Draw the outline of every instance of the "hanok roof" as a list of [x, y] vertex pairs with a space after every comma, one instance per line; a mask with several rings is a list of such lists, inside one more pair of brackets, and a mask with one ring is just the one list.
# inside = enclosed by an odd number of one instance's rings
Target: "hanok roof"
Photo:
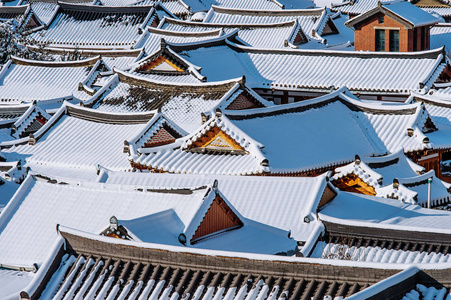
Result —
[[379, 157], [358, 158], [355, 162], [345, 166], [337, 168], [334, 175], [334, 182], [340, 183], [352, 174], [358, 177], [364, 182], [370, 186], [375, 195], [379, 197], [396, 199], [405, 202], [426, 206], [428, 199], [428, 179], [433, 178], [432, 184], [431, 205], [435, 206], [447, 202], [451, 195], [448, 189], [451, 185], [442, 181], [435, 177], [433, 170], [424, 174], [424, 168], [415, 164], [403, 154], [402, 149], [396, 153], [390, 155]]
[[[238, 29], [236, 40], [248, 46], [260, 48], [282, 48], [286, 47], [299, 48], [323, 48], [327, 46], [318, 42], [307, 45], [301, 45], [309, 42], [309, 40], [296, 19], [280, 23], [269, 24], [226, 24], [190, 22], [164, 18], [160, 23], [159, 27], [164, 29], [182, 33], [183, 32], [208, 32], [215, 29], [220, 29], [225, 33], [230, 33]], [[172, 43], [179, 43], [176, 41], [167, 40]]]
[[213, 6], [210, 10], [203, 21], [205, 23], [228, 24], [265, 24], [278, 23], [297, 20], [304, 33], [313, 38], [318, 38], [318, 36], [327, 35], [331, 29], [337, 29], [330, 18], [329, 11], [323, 8], [306, 9], [269, 10], [251, 10], [233, 9]]
[[30, 108], [31, 104], [30, 102], [30, 104], [14, 105], [0, 105], [0, 128], [3, 127], [9, 127], [15, 122]]
[[46, 29], [31, 34], [31, 37], [42, 43], [49, 43], [49, 46], [58, 47], [70, 47], [104, 49], [129, 49], [137, 42], [145, 28], [154, 22], [158, 22], [158, 17], [154, 6], [140, 6], [114, 7], [72, 4], [59, 2], [59, 8]]
[[[52, 243], [55, 239], [55, 226], [59, 224], [97, 235], [104, 230], [111, 216], [115, 216], [119, 220], [119, 224], [124, 226], [136, 242], [148, 242], [182, 246], [179, 235], [185, 235], [187, 247], [243, 252], [252, 252], [266, 254], [273, 254], [292, 251], [296, 248], [296, 241], [289, 238], [288, 231], [242, 217], [239, 212], [214, 185], [179, 189], [175, 188], [161, 189], [139, 188], [135, 185], [116, 185], [75, 181], [63, 179], [57, 183], [30, 175], [24, 182], [16, 196], [11, 199], [9, 205], [2, 213], [0, 234], [1, 248], [0, 261], [13, 265], [26, 266], [35, 263], [41, 264], [52, 248]], [[210, 231], [205, 231], [204, 222], [209, 222], [209, 218], [216, 217], [224, 223], [230, 214], [239, 220], [240, 226], [229, 227], [218, 231], [220, 225], [205, 224]], [[46, 204], [41, 203], [45, 194]], [[30, 218], [31, 214], [36, 218]]]
[[2, 21], [13, 20], [17, 21], [17, 26], [16, 30], [21, 30], [26, 31], [42, 25], [41, 20], [36, 16], [34, 12], [30, 7], [30, 5], [23, 5], [19, 6], [0, 6], [0, 20]]
[[[379, 0], [349, 0], [345, 1], [335, 1], [331, 6], [331, 10], [335, 11], [339, 11], [342, 13], [352, 15], [359, 15], [368, 11], [378, 6]], [[390, 1], [384, 1], [385, 2], [383, 3], [388, 2]], [[392, 1], [396, 1], [398, 0], [394, 0]]]
[[451, 232], [449, 229], [451, 225], [451, 212], [447, 211], [426, 209], [414, 204], [407, 204], [389, 199], [344, 192], [340, 192], [338, 196], [336, 197], [319, 212], [319, 218], [324, 221], [340, 224], [355, 226], [406, 231], [440, 234], [440, 233], [449, 235]]
[[[52, 19], [59, 8], [59, 4], [58, 0], [23, 0], [22, 3], [24, 4], [26, 3], [30, 5], [33, 11], [39, 18], [43, 22], [48, 25]], [[67, 0], [63, 2], [69, 3], [78, 4], [92, 4], [94, 0]]]
[[190, 132], [198, 128], [202, 123], [201, 113], [211, 112], [217, 108], [224, 109], [245, 109], [272, 106], [273, 104], [263, 99], [250, 89], [246, 87], [242, 79], [232, 80], [217, 83], [179, 84], [168, 83], [155, 81], [116, 70], [117, 74], [104, 87], [84, 103], [98, 110], [114, 112], [141, 112], [159, 110], [184, 130]]
[[[259, 10], [263, 11], [270, 10], [283, 10], [284, 6], [277, 0], [272, 0], [268, 1], [262, 0], [251, 1], [235, 0], [207, 0], [203, 2], [205, 2], [207, 9], [211, 7], [217, 7], [224, 8], [229, 9], [227, 8], [246, 10]], [[308, 7], [312, 7], [308, 3], [309, 1], [302, 0], [303, 3], [307, 2]]]
[[427, 12], [419, 8], [407, 1], [394, 1], [392, 2], [387, 2], [383, 3], [379, 2], [378, 6], [346, 22], [349, 27], [352, 27], [359, 23], [364, 22], [367, 18], [379, 13], [382, 13], [392, 18], [397, 21], [403, 25], [407, 28], [411, 28], [432, 25], [437, 23], [440, 21], [438, 19]]
[[123, 153], [124, 140], [139, 133], [151, 117], [153, 113], [129, 114], [117, 114], [102, 112], [80, 107], [65, 103], [51, 119], [34, 135], [36, 145], [28, 145], [29, 137], [10, 142], [1, 143], [1, 147], [12, 147], [1, 151], [11, 160], [12, 156], [26, 161], [31, 170], [46, 169], [48, 173], [59, 172], [83, 176], [96, 173], [96, 166], [100, 164], [118, 170], [130, 170], [130, 164], [127, 158], [127, 154]]
[[12, 135], [17, 138], [21, 138], [29, 136], [29, 134], [32, 134], [39, 130], [51, 117], [46, 111], [40, 108], [34, 103], [21, 115], [21, 116], [13, 125]]
[[[145, 52], [149, 55], [159, 50], [161, 43], [161, 39], [172, 43], [176, 43], [180, 44], [212, 39], [216, 38], [222, 35], [223, 31], [219, 28], [211, 28], [207, 30], [203, 31], [196, 31], [193, 29], [192, 31], [187, 28], [188, 30], [183, 32], [179, 31], [174, 31], [163, 29], [159, 29], [151, 27], [148, 27], [141, 39], [137, 43], [133, 48], [143, 48]], [[163, 18], [163, 22], [168, 18]], [[187, 22], [185, 23], [191, 24], [191, 22]]]
[[49, 102], [65, 99], [67, 100], [72, 98], [72, 92], [78, 88], [78, 83], [82, 81], [94, 72], [99, 63], [99, 57], [79, 61], [61, 62], [33, 61], [13, 57], [3, 67], [0, 73], [0, 103], [5, 104], [16, 104], [30, 102], [35, 100], [40, 102], [44, 101]]
[[[99, 295], [105, 297], [134, 298], [139, 295], [146, 298], [158, 295], [173, 299], [206, 297], [210, 298], [271, 299], [283, 298], [294, 299], [309, 299], [315, 296], [321, 299], [331, 297], [357, 299], [377, 298], [386, 295], [403, 295], [419, 282], [418, 278], [428, 277], [416, 267], [410, 267], [401, 272], [397, 272], [405, 267], [387, 268], [375, 264], [363, 267], [356, 264], [345, 265], [334, 262], [322, 263], [318, 260], [277, 257], [254, 254], [232, 253], [205, 250], [201, 251], [178, 247], [119, 241], [82, 232], [59, 225], [58, 233], [65, 239], [59, 237], [68, 247], [61, 247], [53, 251], [53, 256], [46, 261], [45, 266], [55, 266], [55, 270], [49, 268], [36, 275], [38, 284], [24, 288], [33, 298], [58, 297], [63, 295], [78, 296], [85, 294], [89, 296]], [[311, 268], [320, 268], [322, 276], [327, 276], [327, 280], [313, 272]], [[443, 276], [447, 271], [438, 272], [436, 277]], [[229, 272], [232, 265], [234, 272]], [[357, 273], [361, 276], [350, 276]], [[97, 254], [102, 250], [102, 255]]]
[[[402, 146], [407, 153], [436, 146], [440, 147], [443, 140], [450, 135], [450, 130], [432, 132], [436, 138], [429, 140], [425, 134], [426, 126], [430, 123], [427, 112], [420, 104], [382, 106], [362, 103], [348, 96], [348, 92], [340, 90], [329, 95], [297, 103], [239, 112], [226, 111], [213, 117], [200, 128], [181, 140], [161, 147], [141, 149], [136, 153], [132, 153], [133, 161], [137, 167], [148, 168], [162, 172], [179, 173], [240, 174], [256, 174], [268, 172], [277, 174], [306, 172], [345, 163], [353, 160], [356, 152], [364, 156], [377, 156], [396, 151]], [[407, 128], [412, 128], [414, 133], [411, 137], [407, 133]]]
[[[178, 53], [179, 57], [198, 67], [202, 76], [206, 77], [207, 81], [218, 81], [245, 76], [250, 87], [255, 88], [277, 89], [324, 92], [329, 91], [331, 87], [340, 87], [347, 86], [350, 91], [369, 94], [383, 94], [408, 95], [410, 90], [429, 89], [447, 66], [443, 49], [409, 53], [352, 52], [347, 51], [309, 50], [281, 50], [259, 49], [237, 45], [224, 38], [223, 44], [211, 44], [200, 42], [190, 47], [172, 44], [167, 47]], [[376, 73], [380, 76], [368, 76]]]
[[[451, 24], [447, 23], [440, 23], [430, 28], [430, 42], [431, 48], [434, 48], [441, 47], [445, 46], [447, 50], [451, 49]], [[451, 14], [451, 9], [450, 11], [450, 16]]]
[[[123, 184], [132, 185], [143, 188], [183, 188], [211, 184], [212, 177], [218, 180], [220, 190], [241, 215], [252, 220], [291, 232], [291, 236], [297, 241], [306, 241], [317, 224], [316, 212], [323, 198], [327, 198], [325, 190], [330, 189], [336, 192], [334, 188], [330, 188], [324, 175], [315, 177], [280, 177], [246, 176], [242, 177], [236, 176], [216, 175], [164, 174], [115, 172], [102, 168], [97, 181], [112, 184]], [[309, 223], [304, 222], [305, 216], [309, 218]]]

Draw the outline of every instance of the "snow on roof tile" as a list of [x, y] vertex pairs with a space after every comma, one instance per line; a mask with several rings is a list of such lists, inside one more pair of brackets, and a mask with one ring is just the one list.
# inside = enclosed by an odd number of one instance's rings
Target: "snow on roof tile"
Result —
[[[0, 219], [0, 246], [1, 250], [0, 261], [14, 265], [41, 263], [47, 255], [56, 236], [55, 226], [58, 224], [93, 233], [99, 233], [108, 225], [108, 221], [113, 215], [122, 220], [131, 220], [168, 210], [174, 210], [182, 222], [187, 224], [199, 207], [206, 192], [206, 188], [195, 190], [188, 194], [139, 191], [136, 186], [110, 185], [81, 182], [65, 184], [52, 184], [29, 176], [23, 184], [15, 198], [11, 199], [9, 206], [4, 210]], [[47, 199], [45, 203], [41, 203], [42, 196]]]
[[[431, 50], [406, 54], [363, 52], [308, 50], [280, 50], [256, 49], [238, 45], [226, 40], [227, 45], [210, 45], [199, 42], [197, 48], [187, 49], [173, 44], [169, 47], [192, 64], [202, 67], [201, 74], [206, 77], [208, 81], [220, 81], [245, 75], [249, 85], [254, 88], [271, 88], [310, 91], [329, 91], [331, 87], [341, 87], [346, 86], [353, 92], [378, 93], [402, 95], [408, 95], [410, 90], [429, 89], [446, 66], [442, 49]], [[369, 76], [376, 73], [380, 76]]]
[[[242, 111], [226, 111], [224, 116], [215, 117], [184, 139], [185, 146], [181, 148], [170, 144], [161, 148], [147, 148], [144, 155], [134, 158], [134, 162], [147, 167], [174, 173], [182, 172], [191, 173], [224, 174], [249, 174], [265, 172], [278, 173], [295, 173], [318, 169], [353, 161], [356, 153], [365, 156], [377, 156], [396, 151], [402, 146], [406, 152], [421, 150], [433, 146], [435, 141], [448, 137], [450, 132], [436, 133], [437, 138], [431, 138], [429, 142], [423, 132], [428, 115], [421, 104], [383, 106], [367, 104], [352, 99], [343, 94], [343, 89], [332, 94], [314, 99], [288, 105]], [[226, 128], [227, 134], [233, 138], [236, 133], [236, 142], [243, 140], [255, 145], [257, 153], [247, 149], [247, 144], [240, 145], [252, 154], [236, 155], [213, 155], [185, 152], [184, 148], [208, 131], [211, 122], [220, 122], [217, 124], [234, 124]], [[408, 136], [408, 127], [415, 131], [412, 136]], [[269, 167], [258, 165], [266, 160]], [[334, 130], [327, 124], [334, 124]], [[304, 154], [299, 157], [299, 151]]]
[[307, 223], [303, 222], [304, 217], [311, 214], [316, 221], [316, 209], [326, 185], [325, 176], [311, 177], [272, 177], [250, 176], [242, 177], [236, 176], [214, 175], [163, 174], [115, 172], [103, 169], [98, 177], [103, 182], [114, 184], [128, 184], [138, 186], [151, 186], [155, 188], [183, 188], [211, 184], [213, 178], [218, 180], [218, 185], [221, 192], [243, 217], [278, 228], [291, 231], [291, 236], [296, 240], [306, 241], [317, 222], [315, 221]]
[[303, 31], [309, 36], [314, 36], [311, 31], [315, 30], [320, 35], [324, 26], [324, 25], [328, 18], [328, 11], [323, 8], [310, 9], [284, 10], [279, 11], [263, 10], [252, 10], [232, 9], [213, 6], [203, 21], [203, 23], [230, 24], [273, 24], [297, 20]]
[[24, 102], [30, 102], [34, 100], [40, 101], [65, 98], [69, 100], [72, 96], [72, 92], [78, 88], [78, 83], [84, 80], [89, 73], [91, 67], [98, 61], [98, 57], [80, 61], [64, 62], [46, 62], [26, 60], [13, 57], [2, 69], [0, 73], [0, 102], [4, 104], [16, 104]]
[[[294, 45], [294, 40], [297, 34], [299, 33], [306, 39], [304, 32], [296, 19], [279, 23], [269, 24], [227, 24], [205, 23], [199, 23], [182, 21], [170, 19], [165, 19], [160, 23], [160, 27], [169, 30], [179, 32], [185, 32], [189, 31], [198, 32], [210, 31], [216, 28], [221, 28], [225, 34], [238, 30], [237, 39], [248, 46], [259, 48], [283, 48], [288, 47], [288, 43], [291, 43], [291, 47], [296, 48], [300, 45]], [[309, 47], [319, 48], [318, 41]], [[311, 36], [311, 32], [307, 34]]]
[[145, 125], [152, 115], [148, 113], [142, 114], [121, 114], [103, 113], [90, 109], [78, 107], [67, 103], [35, 134], [36, 145], [27, 145], [28, 137], [15, 142], [1, 145], [11, 147], [1, 151], [10, 159], [16, 157], [26, 161], [33, 171], [33, 165], [47, 166], [51, 168], [58, 167], [71, 169], [75, 172], [79, 169], [95, 170], [98, 164], [119, 170], [127, 170], [131, 169], [127, 154], [123, 153], [124, 141], [143, 129]]
[[222, 82], [212, 83], [184, 84], [177, 84], [150, 80], [144, 77], [131, 74], [116, 70], [117, 74], [105, 85], [105, 89], [100, 90], [88, 100], [83, 103], [89, 105], [98, 110], [116, 112], [139, 112], [150, 111], [158, 109], [167, 117], [185, 130], [190, 132], [198, 128], [202, 123], [201, 113], [213, 111], [217, 108], [227, 108], [240, 94], [245, 93], [251, 97], [258, 106], [269, 106], [274, 105], [270, 102], [265, 100], [246, 87], [241, 78]]
[[432, 232], [449, 233], [451, 226], [451, 212], [447, 211], [426, 209], [414, 204], [408, 204], [390, 199], [354, 194], [355, 193], [340, 192], [339, 195], [319, 212], [319, 219], [339, 224], [346, 224], [354, 226], [358, 226], [405, 230], [424, 232]]
[[103, 49], [128, 49], [132, 47], [141, 36], [139, 32], [152, 23], [156, 13], [154, 8], [149, 6], [108, 7], [87, 5], [71, 4], [59, 2], [59, 9], [49, 24], [47, 29], [32, 33], [31, 37], [42, 43], [48, 43], [52, 46], [57, 47], [73, 47]]

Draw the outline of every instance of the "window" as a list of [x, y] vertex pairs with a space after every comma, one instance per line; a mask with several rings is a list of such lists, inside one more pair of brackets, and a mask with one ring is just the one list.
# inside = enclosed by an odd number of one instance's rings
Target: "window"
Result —
[[390, 30], [389, 35], [389, 51], [392, 52], [399, 52], [399, 31], [397, 30]]
[[375, 31], [376, 35], [375, 38], [375, 51], [385, 51], [385, 30], [377, 29]]
[[384, 23], [384, 17], [382, 16], [381, 15], [378, 19], [378, 23], [380, 24]]

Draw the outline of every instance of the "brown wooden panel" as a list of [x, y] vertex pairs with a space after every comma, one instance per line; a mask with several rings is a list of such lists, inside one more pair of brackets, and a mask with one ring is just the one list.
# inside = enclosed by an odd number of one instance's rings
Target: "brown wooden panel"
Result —
[[216, 232], [230, 228], [244, 225], [243, 224], [236, 215], [220, 197], [216, 196], [207, 212], [204, 217], [202, 221], [191, 240], [192, 241]]

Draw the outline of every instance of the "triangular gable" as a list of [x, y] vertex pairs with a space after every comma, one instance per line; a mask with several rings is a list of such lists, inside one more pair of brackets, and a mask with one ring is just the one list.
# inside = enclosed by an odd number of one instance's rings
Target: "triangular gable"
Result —
[[222, 199], [220, 195], [216, 195], [214, 199], [196, 230], [193, 236], [190, 241], [191, 245], [205, 238], [215, 234], [229, 230], [235, 229], [243, 226], [243, 222], [239, 218], [233, 211], [226, 202]]
[[171, 127], [165, 122], [145, 143], [143, 147], [144, 148], [146, 148], [158, 146], [169, 144], [175, 142], [175, 140], [183, 136], [176, 131], [176, 130]]
[[142, 132], [141, 132], [134, 138], [126, 142], [130, 145], [130, 144], [134, 145], [134, 149], [155, 147], [164, 145], [174, 143], [176, 139], [180, 138], [188, 134], [184, 131], [174, 123], [168, 119], [162, 114], [158, 113], [150, 120]]
[[334, 179], [333, 182], [334, 186], [338, 188], [339, 190], [349, 192], [357, 193], [367, 195], [375, 196], [376, 194], [375, 188], [372, 186], [363, 181], [360, 177], [353, 173], [350, 173], [338, 179]]
[[332, 20], [330, 19], [332, 18], [328, 18], [328, 19], [326, 22], [325, 26], [322, 31], [321, 34], [323, 36], [329, 35], [332, 34], [338, 34], [339, 32], [336, 26]]
[[134, 70], [135, 72], [147, 74], [148, 73], [180, 75], [184, 75], [188, 73], [189, 66], [182, 59], [178, 57], [166, 48], [166, 43], [162, 38], [161, 45], [161, 49], [155, 53], [142, 60], [139, 64]]
[[218, 126], [214, 125], [207, 131], [193, 142], [187, 149], [188, 151], [199, 152], [229, 152], [232, 154], [245, 154], [245, 149], [236, 141], [221, 129]]
[[187, 224], [183, 233], [179, 235], [179, 241], [183, 244], [188, 243], [192, 245], [204, 239], [223, 232], [239, 228], [244, 225], [241, 215], [218, 189], [218, 182], [216, 179], [211, 187], [205, 196], [201, 205], [189, 223]]
[[248, 92], [244, 90], [244, 91], [239, 94], [226, 108], [228, 110], [240, 110], [247, 109], [260, 108], [265, 107], [263, 104], [256, 99]]
[[13, 136], [20, 138], [26, 137], [36, 132], [43, 126], [44, 126], [51, 117], [50, 115], [43, 110], [38, 108], [34, 103], [22, 116], [19, 120], [14, 123], [12, 131]]

